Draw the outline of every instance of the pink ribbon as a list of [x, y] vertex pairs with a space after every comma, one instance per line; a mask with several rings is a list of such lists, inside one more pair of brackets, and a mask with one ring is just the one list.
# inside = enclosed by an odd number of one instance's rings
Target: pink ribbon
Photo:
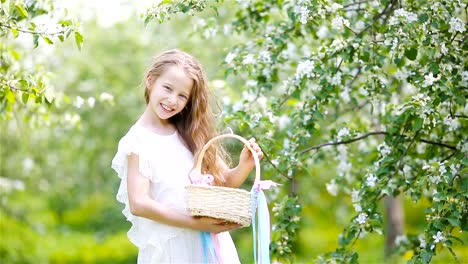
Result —
[[212, 175], [208, 174], [201, 174], [195, 171], [192, 171], [189, 175], [190, 178], [192, 183], [194, 184], [201, 185], [212, 185], [214, 178]]
[[259, 181], [255, 181], [254, 185], [257, 187], [256, 190], [261, 190], [259, 189], [266, 190], [267, 190], [271, 188], [272, 187], [276, 187], [281, 185], [273, 181], [269, 180], [261, 180]]

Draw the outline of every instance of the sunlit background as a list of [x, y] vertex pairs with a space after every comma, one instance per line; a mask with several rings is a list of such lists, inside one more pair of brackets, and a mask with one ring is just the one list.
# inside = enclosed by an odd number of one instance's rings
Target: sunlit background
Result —
[[[1, 208], [0, 215], [0, 258], [2, 263], [136, 263], [137, 250], [128, 240], [126, 233], [130, 225], [121, 213], [123, 207], [115, 200], [119, 179], [110, 166], [119, 140], [144, 109], [143, 92], [141, 85], [143, 74], [152, 57], [165, 49], [179, 48], [197, 56], [205, 67], [219, 104], [236, 103], [242, 92], [240, 84], [246, 81], [239, 77], [225, 78], [222, 64], [229, 51], [227, 47], [240, 36], [219, 34], [209, 37], [192, 33], [193, 28], [205, 22], [198, 17], [177, 17], [162, 24], [153, 21], [145, 25], [141, 16], [154, 1], [83, 0], [79, 1], [57, 1], [54, 8], [58, 18], [63, 15], [81, 22], [80, 31], [84, 37], [83, 46], [80, 51], [72, 38], [49, 45], [41, 40], [38, 48], [33, 49], [32, 36], [23, 33], [16, 39], [7, 39], [8, 43], [22, 47], [21, 62], [29, 69], [43, 73], [44, 80], [50, 84], [49, 96], [57, 98], [57, 105], [48, 110], [43, 106], [13, 113], [10, 120], [1, 120], [0, 151], [1, 164], [0, 175]], [[314, 167], [309, 178], [302, 180], [297, 192], [302, 199], [303, 209], [298, 238], [294, 251], [296, 263], [309, 263], [321, 253], [334, 250], [337, 246], [338, 236], [354, 213], [348, 203], [341, 202], [345, 195], [331, 196], [326, 187], [332, 176], [329, 167], [337, 165], [334, 160]], [[356, 244], [360, 263], [384, 263], [384, 236], [372, 233]], [[406, 231], [420, 231], [423, 227], [425, 202], [414, 203], [405, 200]], [[250, 227], [232, 232], [242, 263], [252, 263], [252, 240]], [[453, 258], [446, 251], [433, 259], [433, 263], [453, 263]], [[52, 25], [55, 17], [37, 17], [37, 24]], [[466, 247], [458, 246], [456, 251], [462, 261], [468, 259]], [[268, 194], [273, 198], [281, 197], [283, 191], [273, 190]], [[392, 263], [404, 263], [410, 256], [388, 260]], [[230, 13], [227, 8], [218, 10], [221, 17]], [[215, 14], [206, 11], [205, 19]], [[235, 153], [240, 147], [235, 146], [230, 150]], [[263, 135], [254, 135], [261, 141]]]

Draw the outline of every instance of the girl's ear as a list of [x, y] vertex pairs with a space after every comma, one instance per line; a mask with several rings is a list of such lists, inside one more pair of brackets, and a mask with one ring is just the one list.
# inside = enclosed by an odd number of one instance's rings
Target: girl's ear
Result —
[[147, 75], [145, 82], [145, 84], [146, 88], [150, 90], [154, 82], [154, 77], [150, 75]]

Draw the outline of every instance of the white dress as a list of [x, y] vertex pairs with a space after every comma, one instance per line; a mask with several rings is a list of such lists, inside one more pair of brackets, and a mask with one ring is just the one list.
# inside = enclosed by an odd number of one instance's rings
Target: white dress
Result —
[[[127, 187], [127, 171], [128, 155], [135, 152], [139, 157], [139, 169], [141, 174], [150, 179], [150, 193], [153, 199], [188, 215], [185, 186], [189, 183], [188, 173], [193, 167], [193, 155], [182, 143], [177, 133], [165, 136], [157, 134], [139, 125], [133, 125], [119, 143], [117, 153], [112, 161], [112, 167], [117, 173], [121, 180], [120, 186], [116, 197], [118, 201], [125, 205], [122, 212], [133, 225], [128, 232], [129, 240], [139, 248], [138, 264], [173, 263], [204, 263], [204, 258], [200, 231], [175, 227], [161, 224], [152, 220], [132, 215], [129, 210]], [[222, 260], [226, 263], [240, 263], [236, 249], [229, 233], [225, 232], [218, 235]]]

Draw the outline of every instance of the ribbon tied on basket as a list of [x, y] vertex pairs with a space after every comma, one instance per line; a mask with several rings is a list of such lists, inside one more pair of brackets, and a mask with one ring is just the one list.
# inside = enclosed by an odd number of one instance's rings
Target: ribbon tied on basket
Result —
[[[254, 255], [254, 263], [265, 264], [270, 262], [269, 248], [271, 236], [270, 233], [270, 218], [268, 206], [266, 198], [262, 190], [266, 190], [279, 185], [271, 180], [261, 180], [255, 182], [252, 188], [252, 220]], [[258, 244], [258, 255], [257, 252], [257, 242]], [[257, 218], [257, 210], [258, 212], [258, 221]], [[258, 233], [256, 232], [258, 227]]]
[[202, 174], [195, 171], [192, 171], [189, 175], [192, 184], [205, 185], [212, 185], [214, 180], [214, 178], [212, 175], [208, 174]]
[[[238, 221], [244, 226], [252, 225], [254, 253], [254, 263], [265, 264], [270, 263], [269, 249], [270, 241], [270, 216], [266, 198], [263, 191], [279, 185], [271, 180], [260, 180], [260, 166], [259, 159], [255, 151], [247, 140], [235, 134], [231, 133], [217, 136], [208, 141], [201, 150], [197, 159], [194, 169], [189, 175], [190, 180], [192, 184], [187, 186], [189, 210], [193, 210], [192, 215], [207, 215], [212, 217], [212, 211], [217, 212], [221, 211], [224, 219], [230, 219]], [[255, 162], [255, 180], [250, 192], [243, 190], [240, 194], [237, 188], [234, 194], [243, 198], [238, 200], [242, 203], [236, 205], [236, 209], [226, 212], [226, 207], [219, 208], [214, 208], [213, 204], [209, 204], [210, 214], [202, 214], [203, 210], [208, 211], [203, 207], [196, 207], [204, 201], [199, 198], [204, 197], [195, 191], [205, 190], [205, 197], [209, 197], [207, 193], [214, 189], [218, 192], [217, 195], [221, 193], [225, 196], [234, 195], [230, 188], [213, 186], [214, 176], [207, 174], [201, 174], [201, 168], [204, 154], [212, 142], [225, 138], [235, 138], [243, 142], [248, 149], [252, 152], [252, 156]], [[203, 259], [204, 263], [222, 263], [230, 260], [223, 260], [221, 252], [220, 245], [217, 235], [206, 232], [201, 232], [201, 239], [203, 247]], [[235, 217], [231, 216], [234, 211], [239, 213]], [[215, 188], [224, 188], [220, 190]]]

